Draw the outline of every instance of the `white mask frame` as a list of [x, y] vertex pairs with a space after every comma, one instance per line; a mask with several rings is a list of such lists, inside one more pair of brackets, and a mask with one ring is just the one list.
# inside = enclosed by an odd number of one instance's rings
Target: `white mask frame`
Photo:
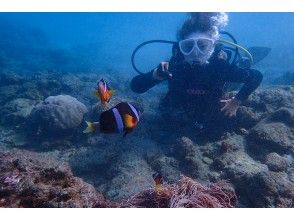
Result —
[[[214, 50], [215, 40], [211, 38], [201, 37], [194, 37], [196, 38], [191, 38], [185, 39], [179, 42], [179, 46], [180, 50], [181, 51], [183, 55], [187, 56], [191, 55], [194, 52], [199, 53], [203, 55], [207, 54], [205, 53], [210, 53]], [[202, 40], [204, 40], [209, 43], [206, 48], [202, 49], [199, 46], [199, 42]], [[191, 44], [192, 42], [193, 46], [188, 50], [186, 50], [185, 45], [190, 43]]]

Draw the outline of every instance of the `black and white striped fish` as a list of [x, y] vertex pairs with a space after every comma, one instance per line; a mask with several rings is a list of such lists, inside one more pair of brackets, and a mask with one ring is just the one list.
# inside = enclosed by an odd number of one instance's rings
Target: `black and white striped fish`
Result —
[[84, 131], [84, 133], [89, 133], [93, 132], [98, 131], [102, 133], [124, 133], [124, 137], [134, 129], [137, 125], [140, 120], [140, 117], [143, 111], [143, 110], [138, 108], [135, 104], [133, 104], [126, 102], [122, 102], [111, 108], [108, 110], [103, 112], [100, 116], [99, 122], [85, 122], [87, 123], [87, 127]]

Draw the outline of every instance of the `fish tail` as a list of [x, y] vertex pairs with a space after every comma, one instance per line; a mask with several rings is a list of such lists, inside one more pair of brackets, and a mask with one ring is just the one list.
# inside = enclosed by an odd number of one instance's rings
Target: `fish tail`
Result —
[[90, 122], [86, 121], [87, 126], [86, 129], [82, 132], [85, 133], [92, 133], [96, 131], [96, 128], [95, 123]]

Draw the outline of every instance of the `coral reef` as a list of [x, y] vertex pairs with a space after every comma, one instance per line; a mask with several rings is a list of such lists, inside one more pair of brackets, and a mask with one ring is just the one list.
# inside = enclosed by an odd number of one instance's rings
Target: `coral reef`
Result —
[[[164, 86], [155, 88], [142, 95], [133, 94], [127, 86], [130, 79], [118, 73], [109, 70], [105, 73], [96, 73], [78, 74], [51, 72], [42, 72], [26, 74], [5, 71], [0, 73], [0, 103], [2, 107], [0, 111], [0, 148], [1, 188], [0, 197], [1, 205], [7, 207], [135, 207], [290, 207], [294, 207], [293, 197], [294, 193], [294, 118], [294, 87], [290, 85], [273, 85], [259, 89], [250, 96], [239, 109], [235, 121], [235, 129], [224, 133], [217, 139], [203, 139], [192, 126], [184, 124], [180, 126], [160, 117], [158, 113], [159, 98], [165, 93]], [[110, 106], [122, 101], [134, 101], [144, 105], [144, 113], [139, 125], [126, 139], [119, 135], [107, 135], [101, 134], [87, 135], [83, 134], [84, 120], [96, 121], [103, 110], [96, 97], [91, 95], [97, 81], [104, 78], [117, 93], [110, 101]], [[152, 175], [155, 171], [160, 173], [164, 181], [160, 194], [153, 186]], [[236, 191], [237, 198], [227, 189], [228, 185], [217, 185], [228, 179]], [[200, 197], [195, 197], [194, 190], [201, 190]], [[69, 187], [62, 188], [65, 182]]]
[[[0, 159], [1, 163], [0, 168], [1, 179], [0, 180], [0, 207], [99, 207], [103, 208], [108, 207], [185, 207], [189, 208], [194, 207], [212, 207], [216, 208], [227, 207], [234, 207], [236, 203], [236, 196], [233, 187], [228, 183], [223, 181], [205, 186], [187, 177], [182, 178], [177, 184], [169, 185], [163, 185], [161, 189], [152, 188], [139, 192], [134, 196], [127, 200], [120, 203], [116, 203], [108, 201], [90, 185], [86, 183], [81, 179], [73, 176], [70, 167], [66, 163], [55, 160], [47, 156], [22, 150], [13, 150], [9, 151], [0, 151]], [[126, 190], [123, 187], [122, 191]]]
[[63, 133], [65, 133], [78, 127], [81, 123], [84, 115], [87, 111], [86, 106], [77, 100], [77, 99], [67, 95], [60, 95], [56, 96], [50, 96], [42, 102], [36, 106], [35, 106], [30, 115], [29, 125], [32, 130], [33, 134], [38, 135], [53, 135], [57, 136]]
[[251, 129], [250, 134], [251, 139], [256, 142], [262, 145], [266, 145], [273, 151], [281, 153], [292, 154], [294, 153], [294, 141], [293, 118], [293, 109], [281, 108], [271, 114], [263, 120], [262, 120], [255, 126]]
[[265, 161], [264, 163], [268, 166], [269, 170], [278, 172], [282, 172], [288, 170], [286, 169], [290, 167], [290, 160], [289, 162], [288, 158], [280, 156], [280, 155], [274, 152], [272, 152], [266, 156]]
[[133, 152], [127, 153], [121, 155], [116, 162], [113, 161], [108, 170], [107, 173], [112, 176], [111, 180], [109, 182], [109, 189], [106, 195], [107, 198], [111, 198], [116, 201], [129, 197], [131, 195], [138, 193], [144, 189], [148, 188], [148, 187], [152, 186], [153, 181], [152, 177], [153, 171], [143, 159], [139, 156]]
[[27, 151], [13, 150], [9, 151], [0, 152], [0, 177], [0, 206], [3, 207], [107, 207], [109, 205], [101, 194], [97, 193], [94, 187], [84, 182], [80, 178], [74, 177], [69, 166], [65, 163], [57, 161], [47, 156]]
[[2, 115], [1, 119], [1, 123], [7, 125], [11, 125], [23, 123], [26, 121], [30, 114], [36, 103], [36, 101], [34, 100], [22, 98], [18, 98], [8, 102], [1, 108], [0, 113]]
[[202, 157], [200, 153], [199, 148], [193, 141], [186, 137], [181, 137], [183, 138], [178, 139], [173, 149], [174, 150], [173, 154], [175, 158], [177, 158], [180, 163], [181, 168], [183, 173], [194, 178], [204, 180], [202, 181], [207, 180], [207, 173], [209, 172], [207, 166], [205, 166], [205, 165], [201, 159]]

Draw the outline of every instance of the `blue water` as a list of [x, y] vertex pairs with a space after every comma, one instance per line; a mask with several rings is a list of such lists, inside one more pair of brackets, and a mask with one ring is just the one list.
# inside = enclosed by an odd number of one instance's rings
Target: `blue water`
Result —
[[[9, 44], [13, 44], [16, 49], [19, 48], [18, 55], [29, 55], [33, 48], [62, 49], [66, 51], [66, 55], [62, 54], [62, 59], [68, 58], [66, 65], [55, 65], [56, 69], [62, 69], [72, 71], [92, 71], [113, 69], [133, 76], [134, 72], [131, 66], [130, 57], [133, 49], [141, 42], [152, 39], [157, 39], [176, 40], [176, 33], [179, 28], [186, 17], [186, 13], [0, 13], [0, 28], [3, 33], [0, 36], [1, 47], [5, 47]], [[294, 65], [291, 61], [293, 57], [294, 44], [293, 40], [294, 32], [294, 13], [229, 13], [229, 23], [226, 30], [231, 32], [236, 38], [240, 44], [247, 47], [252, 46], [265, 46], [273, 48], [272, 52], [264, 62], [265, 66], [278, 69], [285, 71], [294, 69]], [[138, 55], [137, 62], [139, 67], [146, 71], [155, 66], [158, 62], [169, 58], [170, 54], [170, 46], [156, 44], [145, 48]], [[74, 55], [74, 59], [70, 58]]]

